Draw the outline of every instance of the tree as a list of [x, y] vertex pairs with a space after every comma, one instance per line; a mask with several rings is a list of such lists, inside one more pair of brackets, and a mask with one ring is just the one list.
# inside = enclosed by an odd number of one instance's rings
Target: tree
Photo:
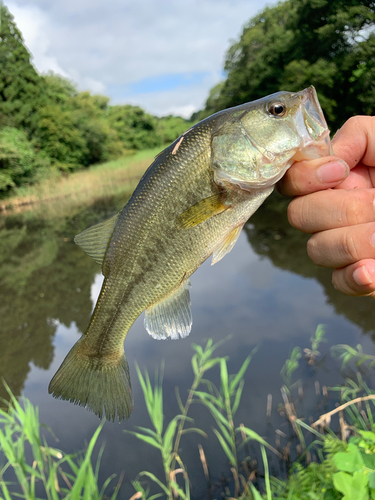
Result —
[[375, 86], [375, 37], [373, 32], [375, 17], [373, 0], [288, 0], [271, 8], [268, 7], [246, 24], [240, 37], [229, 49], [226, 56], [225, 67], [227, 78], [210, 96], [206, 104], [206, 111], [214, 111], [254, 100], [268, 94], [281, 90], [297, 91], [312, 84], [316, 86], [321, 103], [332, 129], [336, 129], [352, 114], [371, 114], [374, 109]]
[[22, 36], [7, 8], [0, 1], [0, 125], [6, 125], [26, 128], [30, 132], [32, 127], [34, 115], [44, 98], [43, 93], [43, 82], [30, 61], [30, 54], [24, 45]]
[[21, 34], [8, 10], [0, 1], [0, 192], [5, 192], [25, 182], [30, 183], [48, 175], [48, 171], [57, 168], [62, 171], [72, 171], [92, 164], [109, 160], [125, 154], [129, 151], [161, 146], [166, 142], [171, 142], [189, 127], [190, 123], [179, 117], [170, 116], [160, 119], [150, 115], [138, 106], [125, 105], [121, 106], [110, 106], [108, 97], [79, 91], [72, 81], [51, 72], [45, 75], [39, 75], [31, 63], [31, 56], [24, 44]]
[[137, 150], [154, 147], [161, 145], [163, 142], [158, 134], [157, 123], [157, 119], [151, 115], [147, 114], [144, 110], [137, 106], [127, 105], [118, 105], [110, 107], [108, 115], [109, 122], [112, 128], [115, 129], [119, 137], [124, 144], [125, 148], [130, 150], [135, 149]]

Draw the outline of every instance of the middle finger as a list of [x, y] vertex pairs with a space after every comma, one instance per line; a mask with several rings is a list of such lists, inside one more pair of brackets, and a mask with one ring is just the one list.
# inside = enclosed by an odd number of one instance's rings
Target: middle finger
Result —
[[353, 189], [348, 191], [341, 189], [328, 190], [312, 193], [308, 195], [295, 198], [289, 205], [288, 210], [288, 218], [291, 225], [301, 231], [308, 233], [312, 233], [337, 228], [351, 226], [375, 221], [375, 188], [370, 189]]

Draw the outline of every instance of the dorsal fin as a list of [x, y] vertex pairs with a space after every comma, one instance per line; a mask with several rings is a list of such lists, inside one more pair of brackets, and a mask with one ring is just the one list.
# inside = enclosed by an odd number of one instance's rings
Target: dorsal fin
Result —
[[165, 339], [169, 338], [174, 340], [187, 337], [190, 332], [192, 324], [192, 320], [190, 296], [188, 288], [189, 282], [184, 282], [169, 296], [160, 302], [146, 309], [144, 324], [147, 331], [154, 339]]
[[108, 243], [112, 235], [117, 220], [121, 212], [120, 212], [103, 222], [95, 225], [87, 229], [75, 236], [74, 241], [79, 246], [100, 265], [102, 266]]

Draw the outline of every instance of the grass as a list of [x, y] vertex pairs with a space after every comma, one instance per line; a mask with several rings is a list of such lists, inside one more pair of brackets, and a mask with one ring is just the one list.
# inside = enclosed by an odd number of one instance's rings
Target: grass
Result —
[[[231, 477], [225, 477], [225, 485], [215, 489], [202, 446], [198, 445], [200, 458], [207, 483], [207, 498], [222, 498], [248, 500], [274, 499], [357, 500], [375, 499], [375, 427], [373, 417], [374, 413], [375, 395], [357, 374], [357, 382], [347, 378], [343, 386], [330, 388], [332, 392], [341, 390], [341, 405], [323, 415], [311, 426], [298, 416], [298, 401], [301, 397], [299, 384], [292, 380], [302, 357], [300, 348], [293, 349], [281, 372], [285, 383], [281, 388], [284, 405], [279, 409], [292, 429], [292, 437], [280, 432], [288, 441], [283, 450], [279, 442], [276, 449], [258, 434], [235, 419], [244, 387], [244, 376], [255, 350], [247, 357], [237, 373], [229, 375], [226, 358], [212, 356], [219, 346], [210, 340], [205, 347], [193, 344], [194, 354], [192, 360], [194, 379], [184, 405], [177, 390], [176, 394], [181, 413], [168, 422], [164, 422], [162, 380], [157, 376], [153, 386], [147, 373], [143, 375], [138, 371], [150, 420], [155, 430], [144, 427], [133, 433], [139, 439], [160, 450], [165, 476], [164, 481], [148, 471], [141, 472], [133, 483], [137, 493], [133, 497], [151, 500], [160, 496], [169, 500], [180, 498], [190, 500], [190, 485], [193, 481], [188, 472], [179, 448], [181, 439], [187, 432], [203, 433], [187, 415], [191, 404], [201, 403], [210, 411], [215, 425], [213, 431], [227, 460]], [[318, 349], [320, 344], [326, 341], [323, 328], [320, 324], [311, 339], [311, 346], [305, 349], [305, 362], [313, 366], [320, 355]], [[275, 455], [279, 461], [287, 466], [288, 480], [282, 480], [271, 477], [269, 458]], [[352, 361], [358, 360], [358, 365], [374, 360], [372, 356], [365, 357], [358, 345], [357, 350], [350, 353]], [[216, 365], [220, 370], [220, 386], [216, 387], [205, 375]], [[261, 466], [249, 455], [249, 441], [258, 445], [260, 450]], [[160, 489], [160, 493], [150, 495], [150, 480]], [[291, 464], [291, 441], [296, 443], [294, 465]], [[339, 417], [335, 431], [331, 427], [331, 418]], [[347, 354], [349, 346], [340, 346], [340, 356], [344, 349]], [[350, 396], [357, 396], [353, 401]], [[345, 363], [350, 362], [346, 356]]]
[[[91, 458], [92, 453], [104, 422], [100, 424], [90, 441], [84, 454], [69, 455], [58, 449], [49, 446], [41, 434], [41, 425], [39, 421], [38, 408], [33, 406], [29, 400], [24, 397], [22, 406], [7, 388], [11, 402], [7, 403], [8, 411], [0, 410], [0, 449], [6, 460], [5, 465], [0, 468], [0, 500], [11, 500], [18, 497], [30, 500], [44, 499], [51, 500], [57, 500], [61, 498], [68, 500], [79, 500], [83, 499], [98, 500], [116, 500], [120, 484], [116, 486], [111, 498], [104, 494], [113, 477], [109, 478], [99, 491], [98, 478], [102, 449], [99, 454], [99, 458], [94, 468]], [[17, 480], [15, 484], [6, 479], [10, 468]]]
[[139, 152], [132, 156], [122, 158], [67, 175], [56, 174], [36, 185], [21, 187], [14, 191], [14, 195], [0, 202], [0, 212], [11, 212], [27, 210], [36, 206], [44, 206], [51, 202], [62, 201], [71, 204], [77, 203], [82, 204], [91, 203], [97, 199], [120, 194], [131, 194], [143, 174], [160, 150], [159, 148]]
[[[198, 446], [200, 459], [207, 483], [207, 499], [220, 498], [250, 500], [272, 499], [296, 500], [300, 499], [325, 500], [375, 500], [375, 431], [374, 414], [375, 394], [364, 382], [359, 371], [355, 380], [346, 378], [345, 384], [328, 389], [333, 393], [341, 393], [340, 404], [309, 425], [299, 415], [300, 385], [292, 380], [300, 363], [314, 364], [319, 356], [319, 344], [326, 341], [323, 328], [319, 326], [312, 338], [304, 360], [300, 357], [301, 349], [293, 349], [281, 372], [285, 383], [281, 389], [284, 404], [278, 408], [290, 425], [291, 437], [277, 430], [275, 435], [283, 435], [287, 442], [283, 449], [279, 441], [274, 449], [262, 436], [235, 419], [244, 389], [244, 376], [256, 349], [247, 357], [236, 373], [228, 373], [227, 358], [215, 354], [222, 342], [215, 344], [210, 339], [204, 347], [193, 344], [194, 353], [192, 359], [193, 381], [184, 403], [177, 389], [176, 395], [180, 413], [166, 423], [163, 408], [163, 366], [152, 382], [147, 372], [137, 371], [151, 425], [147, 427], [139, 427], [131, 433], [148, 446], [158, 449], [164, 470], [164, 477], [160, 478], [148, 470], [141, 471], [133, 483], [135, 490], [132, 500], [153, 500], [157, 498], [190, 500], [192, 481], [180, 450], [180, 444], [186, 434], [193, 433], [205, 438], [209, 437], [187, 416], [192, 404], [200, 403], [210, 412], [214, 425], [213, 432], [227, 461], [230, 474], [221, 485], [216, 487], [208, 466], [202, 445]], [[50, 447], [41, 436], [37, 409], [25, 398], [22, 405], [10, 394], [11, 402], [7, 412], [0, 410], [0, 448], [7, 461], [0, 471], [0, 499], [8, 500], [17, 497], [28, 499], [104, 499], [112, 477], [99, 490], [98, 481], [100, 455], [96, 466], [92, 465], [92, 452], [102, 425], [95, 432], [84, 455], [69, 455], [58, 449]], [[345, 366], [356, 362], [359, 368], [368, 370], [372, 368], [373, 356], [364, 354], [360, 346], [351, 351], [349, 346], [332, 347], [333, 354], [340, 356]], [[272, 477], [271, 468], [274, 458], [286, 466], [288, 478], [283, 480]], [[207, 376], [214, 367], [218, 367], [220, 384], [217, 388]], [[250, 454], [249, 441], [259, 447], [259, 463]], [[119, 484], [113, 488], [111, 500], [117, 497], [119, 489]], [[11, 485], [8, 474], [11, 469], [17, 485]], [[28, 458], [27, 447], [32, 453], [32, 458]], [[296, 450], [293, 459], [292, 441]]]

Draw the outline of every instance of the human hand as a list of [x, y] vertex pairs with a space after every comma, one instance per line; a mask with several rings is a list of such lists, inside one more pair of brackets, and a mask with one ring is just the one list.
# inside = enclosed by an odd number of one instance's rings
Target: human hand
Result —
[[304, 232], [313, 234], [307, 245], [308, 254], [315, 264], [334, 269], [332, 281], [336, 289], [346, 294], [359, 296], [366, 295], [375, 296], [375, 167], [375, 117], [358, 116], [349, 119], [333, 138], [332, 145], [336, 156], [331, 156], [313, 160], [297, 162], [290, 168], [278, 186], [280, 192], [289, 196], [298, 196], [289, 204], [288, 217], [291, 225]]

